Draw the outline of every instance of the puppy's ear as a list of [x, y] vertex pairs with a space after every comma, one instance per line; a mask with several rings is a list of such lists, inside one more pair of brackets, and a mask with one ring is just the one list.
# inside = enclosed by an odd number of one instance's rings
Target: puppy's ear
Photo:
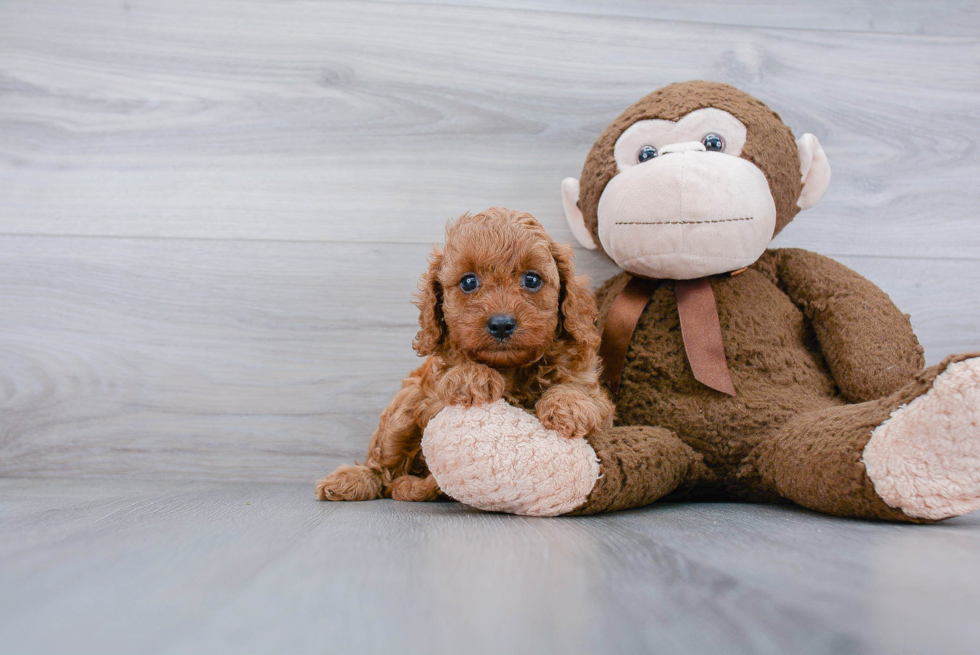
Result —
[[566, 245], [552, 244], [551, 250], [558, 269], [561, 283], [560, 302], [560, 313], [561, 317], [559, 338], [573, 341], [584, 355], [598, 348], [599, 338], [595, 325], [597, 312], [594, 297], [587, 285], [587, 278], [583, 276], [577, 277], [574, 272], [574, 256], [572, 248]]
[[413, 347], [419, 356], [428, 356], [440, 349], [446, 334], [446, 328], [442, 308], [442, 288], [438, 278], [443, 261], [443, 253], [435, 247], [429, 259], [429, 267], [419, 281], [419, 290], [414, 303], [420, 310], [419, 323], [421, 327], [413, 342]]

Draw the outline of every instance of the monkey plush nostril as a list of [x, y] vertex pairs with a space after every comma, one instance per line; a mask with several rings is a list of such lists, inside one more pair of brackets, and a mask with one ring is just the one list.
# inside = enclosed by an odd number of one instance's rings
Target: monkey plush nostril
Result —
[[490, 335], [496, 339], [503, 341], [509, 338], [515, 332], [517, 325], [517, 321], [515, 317], [511, 315], [496, 314], [490, 317], [486, 323], [486, 328]]

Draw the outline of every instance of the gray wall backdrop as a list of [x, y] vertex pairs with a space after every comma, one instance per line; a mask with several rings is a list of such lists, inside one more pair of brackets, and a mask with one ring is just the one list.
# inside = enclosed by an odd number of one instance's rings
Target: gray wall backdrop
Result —
[[[824, 145], [835, 175], [829, 192], [818, 206], [800, 215], [774, 245], [805, 247], [836, 258], [881, 285], [911, 317], [930, 361], [980, 346], [980, 207], [980, 17], [976, 2], [760, 0], [752, 3], [485, 1], [399, 3], [2, 0], [0, 4], [0, 476], [311, 481], [339, 462], [361, 456], [379, 413], [417, 359], [410, 347], [417, 320], [410, 299], [432, 243], [440, 240], [446, 219], [495, 204], [532, 212], [560, 241], [573, 241], [560, 211], [559, 180], [577, 173], [592, 142], [611, 119], [637, 98], [668, 82], [702, 78], [735, 84], [773, 106], [797, 133], [814, 132]], [[600, 256], [578, 249], [578, 267], [599, 282], [616, 270]]]

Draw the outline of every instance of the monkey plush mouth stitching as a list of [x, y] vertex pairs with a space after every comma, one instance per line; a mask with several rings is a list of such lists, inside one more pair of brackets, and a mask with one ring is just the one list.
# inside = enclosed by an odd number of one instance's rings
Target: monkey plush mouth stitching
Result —
[[694, 221], [652, 221], [648, 222], [636, 221], [621, 221], [614, 223], [617, 225], [668, 225], [691, 224], [710, 224], [743, 221], [749, 221], [754, 220], [754, 217], [743, 217], [741, 218], [736, 218], [712, 220]]

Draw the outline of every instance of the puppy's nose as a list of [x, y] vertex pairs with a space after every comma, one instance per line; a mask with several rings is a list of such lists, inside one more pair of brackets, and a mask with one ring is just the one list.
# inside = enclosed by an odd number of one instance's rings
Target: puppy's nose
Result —
[[515, 317], [511, 315], [496, 314], [487, 319], [486, 328], [490, 335], [499, 340], [506, 340], [513, 334], [517, 326], [517, 321]]

